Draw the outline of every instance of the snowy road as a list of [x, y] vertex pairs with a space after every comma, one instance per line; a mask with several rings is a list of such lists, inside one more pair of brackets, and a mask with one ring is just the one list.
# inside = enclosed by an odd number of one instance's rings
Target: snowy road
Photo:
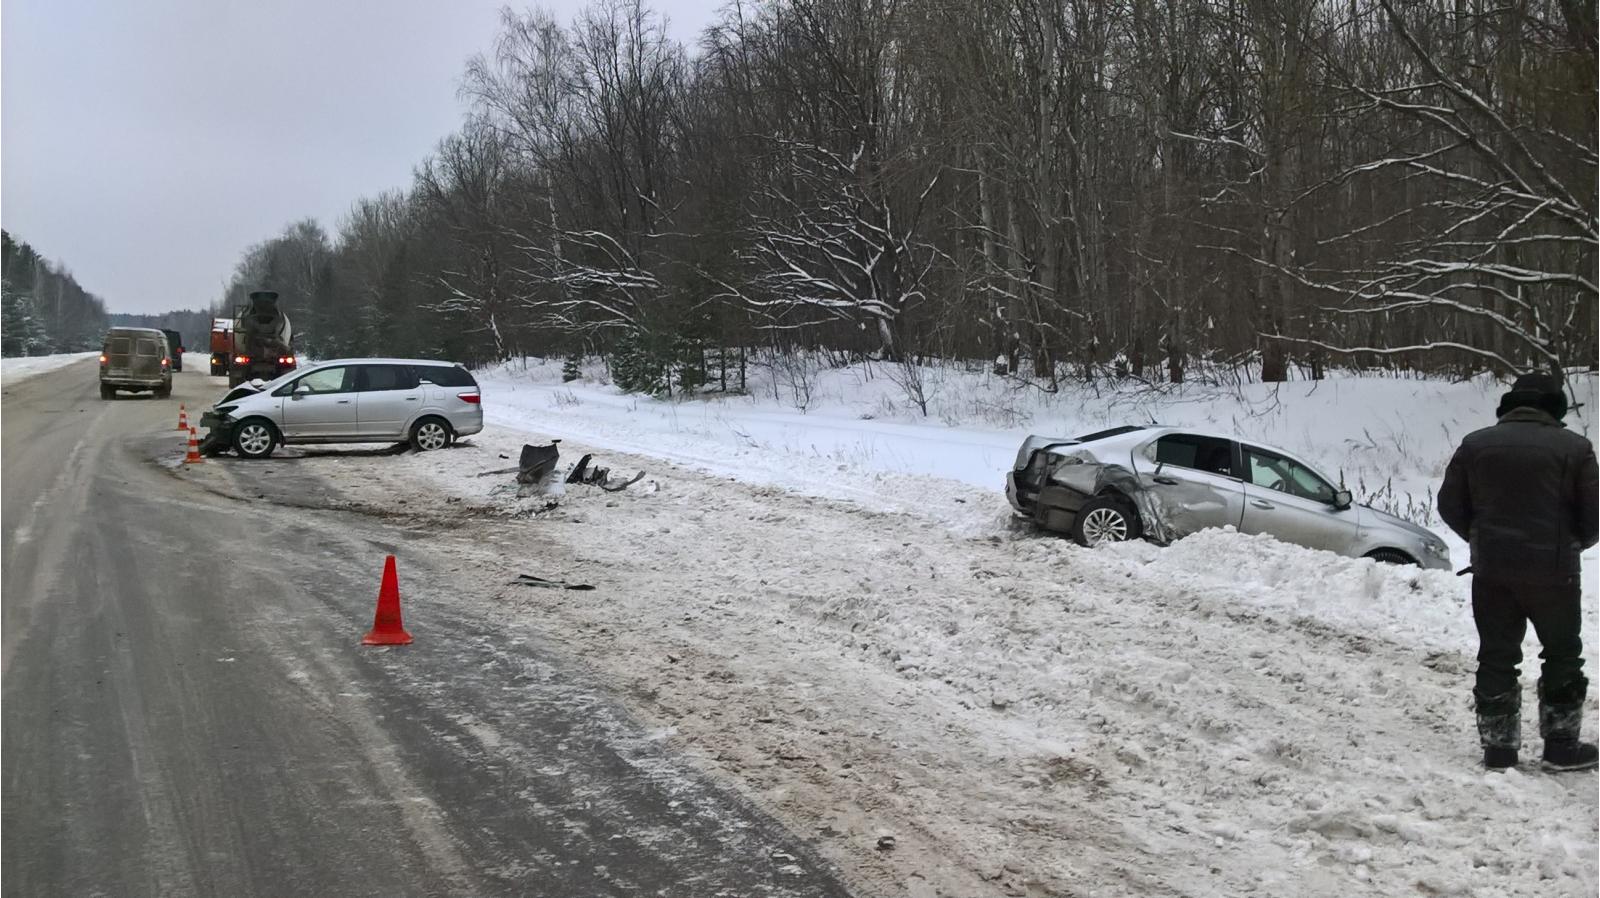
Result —
[[[509, 619], [473, 595], [468, 572], [499, 554], [416, 523], [283, 507], [256, 498], [272, 491], [299, 500], [331, 498], [313, 471], [285, 466], [234, 470], [215, 462], [187, 477], [157, 464], [177, 457], [176, 401], [98, 400], [92, 363], [7, 385], [4, 401], [3, 867], [5, 895], [229, 896], [504, 895], [593, 896], [603, 894], [826, 896], [846, 894], [806, 844], [665, 749], [667, 743], [614, 702], [563, 641], [547, 638], [534, 617]], [[362, 649], [383, 555], [399, 554], [407, 623], [418, 642], [402, 649]], [[175, 377], [176, 397], [191, 407], [221, 391], [211, 379], [188, 371]]]

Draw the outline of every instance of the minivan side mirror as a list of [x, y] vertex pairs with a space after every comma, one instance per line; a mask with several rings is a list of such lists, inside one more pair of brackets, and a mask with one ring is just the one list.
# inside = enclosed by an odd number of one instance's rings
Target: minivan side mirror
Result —
[[1348, 489], [1342, 489], [1335, 492], [1333, 498], [1332, 505], [1334, 509], [1340, 511], [1345, 510], [1351, 507], [1353, 503], [1353, 495]]

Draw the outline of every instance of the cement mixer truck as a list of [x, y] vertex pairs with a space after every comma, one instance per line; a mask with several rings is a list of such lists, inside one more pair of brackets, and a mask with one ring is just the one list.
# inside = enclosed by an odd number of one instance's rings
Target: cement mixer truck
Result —
[[269, 381], [297, 368], [297, 361], [291, 345], [292, 330], [288, 317], [278, 306], [278, 294], [271, 291], [257, 291], [249, 294], [249, 302], [237, 309], [231, 336], [231, 356], [227, 357], [227, 370], [230, 388], [257, 378]]

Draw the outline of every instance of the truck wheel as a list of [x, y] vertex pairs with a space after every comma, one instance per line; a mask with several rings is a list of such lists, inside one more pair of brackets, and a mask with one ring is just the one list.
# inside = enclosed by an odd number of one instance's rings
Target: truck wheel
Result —
[[116, 397], [116, 392], [115, 388], [102, 384], [100, 387], [101, 400], [114, 400]]
[[272, 424], [264, 419], [252, 418], [239, 423], [234, 429], [233, 444], [235, 451], [242, 459], [265, 459], [271, 456], [278, 440], [278, 436]]
[[444, 421], [436, 417], [425, 417], [414, 423], [410, 436], [410, 444], [415, 451], [431, 451], [444, 448], [449, 445], [453, 438], [449, 425]]
[[1141, 523], [1136, 512], [1132, 509], [1127, 501], [1118, 496], [1099, 496], [1084, 504], [1077, 512], [1072, 527], [1072, 535], [1080, 545], [1091, 547], [1104, 543], [1126, 541], [1139, 538], [1142, 531]]

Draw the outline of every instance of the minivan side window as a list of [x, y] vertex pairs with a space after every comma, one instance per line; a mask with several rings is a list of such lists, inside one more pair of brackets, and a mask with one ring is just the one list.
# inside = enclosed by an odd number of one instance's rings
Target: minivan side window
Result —
[[442, 365], [416, 366], [416, 373], [420, 379], [427, 380], [438, 386], [445, 387], [478, 387], [471, 374], [464, 369], [456, 366]]
[[1233, 471], [1233, 454], [1231, 441], [1225, 439], [1188, 434], [1169, 434], [1158, 439], [1143, 452], [1146, 458], [1159, 464], [1201, 471], [1229, 477], [1236, 476]]
[[386, 391], [415, 389], [418, 385], [417, 375], [410, 366], [394, 365], [363, 365], [359, 367], [361, 372], [360, 391], [365, 392]]

